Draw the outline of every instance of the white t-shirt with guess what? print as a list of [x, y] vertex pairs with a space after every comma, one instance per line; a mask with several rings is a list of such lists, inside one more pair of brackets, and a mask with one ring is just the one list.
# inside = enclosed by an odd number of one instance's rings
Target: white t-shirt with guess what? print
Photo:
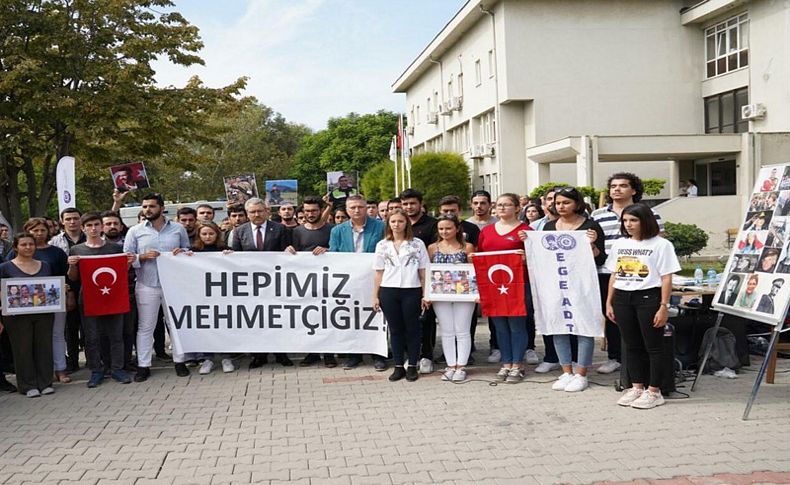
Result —
[[605, 265], [615, 276], [614, 288], [619, 290], [630, 291], [644, 290], [661, 286], [661, 276], [678, 272], [681, 267], [671, 242], [659, 236], [644, 240], [636, 240], [628, 238], [616, 239], [613, 243]]

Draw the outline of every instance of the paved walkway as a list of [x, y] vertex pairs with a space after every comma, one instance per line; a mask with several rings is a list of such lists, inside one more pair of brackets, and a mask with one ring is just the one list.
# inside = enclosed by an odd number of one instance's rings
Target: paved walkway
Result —
[[[56, 395], [32, 399], [10, 394], [0, 396], [0, 483], [135, 483], [303, 483], [308, 484], [471, 483], [585, 483], [678, 478], [668, 483], [790, 483], [790, 373], [778, 373], [776, 385], [764, 385], [748, 422], [740, 419], [759, 364], [753, 357], [752, 368], [733, 380], [705, 376], [693, 396], [646, 412], [617, 406], [612, 376], [592, 376], [600, 384], [578, 395], [551, 391], [549, 376], [528, 372], [528, 381], [517, 385], [489, 385], [495, 366], [473, 367], [470, 382], [460, 385], [442, 382], [437, 372], [414, 383], [391, 383], [369, 366], [354, 370], [268, 366], [250, 372], [245, 366], [235, 373], [199, 376], [194, 367], [189, 378], [177, 378], [171, 366], [156, 369], [148, 383], [123, 385], [107, 381], [97, 389], [86, 389], [87, 371], [76, 374], [76, 383], [58, 386]], [[485, 326], [479, 326], [478, 343], [486, 342]], [[780, 361], [780, 370], [790, 370], [790, 361]], [[602, 362], [606, 357], [598, 351], [595, 361]]]

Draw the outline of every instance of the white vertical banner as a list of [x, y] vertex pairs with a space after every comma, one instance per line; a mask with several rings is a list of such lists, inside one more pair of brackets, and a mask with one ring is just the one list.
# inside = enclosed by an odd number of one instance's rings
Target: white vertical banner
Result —
[[74, 157], [64, 156], [58, 162], [56, 170], [56, 182], [58, 197], [58, 209], [60, 214], [64, 209], [76, 206], [75, 158]]
[[525, 246], [535, 313], [535, 319], [537, 330], [546, 335], [569, 334], [601, 338], [604, 334], [604, 321], [601, 307], [599, 283], [593, 254], [585, 231], [529, 231]]

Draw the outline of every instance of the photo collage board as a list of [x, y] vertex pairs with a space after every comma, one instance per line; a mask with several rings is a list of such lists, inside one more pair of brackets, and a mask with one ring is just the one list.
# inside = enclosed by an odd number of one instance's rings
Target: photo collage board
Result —
[[783, 319], [790, 303], [790, 238], [788, 233], [790, 229], [790, 164], [763, 167], [760, 171], [755, 187], [749, 199], [746, 212], [739, 224], [739, 231], [713, 301], [715, 310], [775, 325]]

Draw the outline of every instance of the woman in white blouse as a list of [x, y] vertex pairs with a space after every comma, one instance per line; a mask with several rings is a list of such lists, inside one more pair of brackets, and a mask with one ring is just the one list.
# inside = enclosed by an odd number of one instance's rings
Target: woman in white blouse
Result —
[[[429, 262], [428, 254], [423, 242], [413, 236], [411, 225], [403, 209], [394, 209], [389, 213], [385, 230], [384, 239], [377, 244], [375, 252], [373, 305], [375, 309], [383, 311], [388, 325], [395, 368], [389, 380], [395, 382], [405, 377], [409, 381], [416, 381], [418, 377], [417, 366], [419, 359], [421, 340], [421, 324], [419, 320], [421, 309], [427, 308], [429, 304], [423, 297], [425, 270]], [[408, 367], [404, 370], [404, 351], [408, 352]]]

